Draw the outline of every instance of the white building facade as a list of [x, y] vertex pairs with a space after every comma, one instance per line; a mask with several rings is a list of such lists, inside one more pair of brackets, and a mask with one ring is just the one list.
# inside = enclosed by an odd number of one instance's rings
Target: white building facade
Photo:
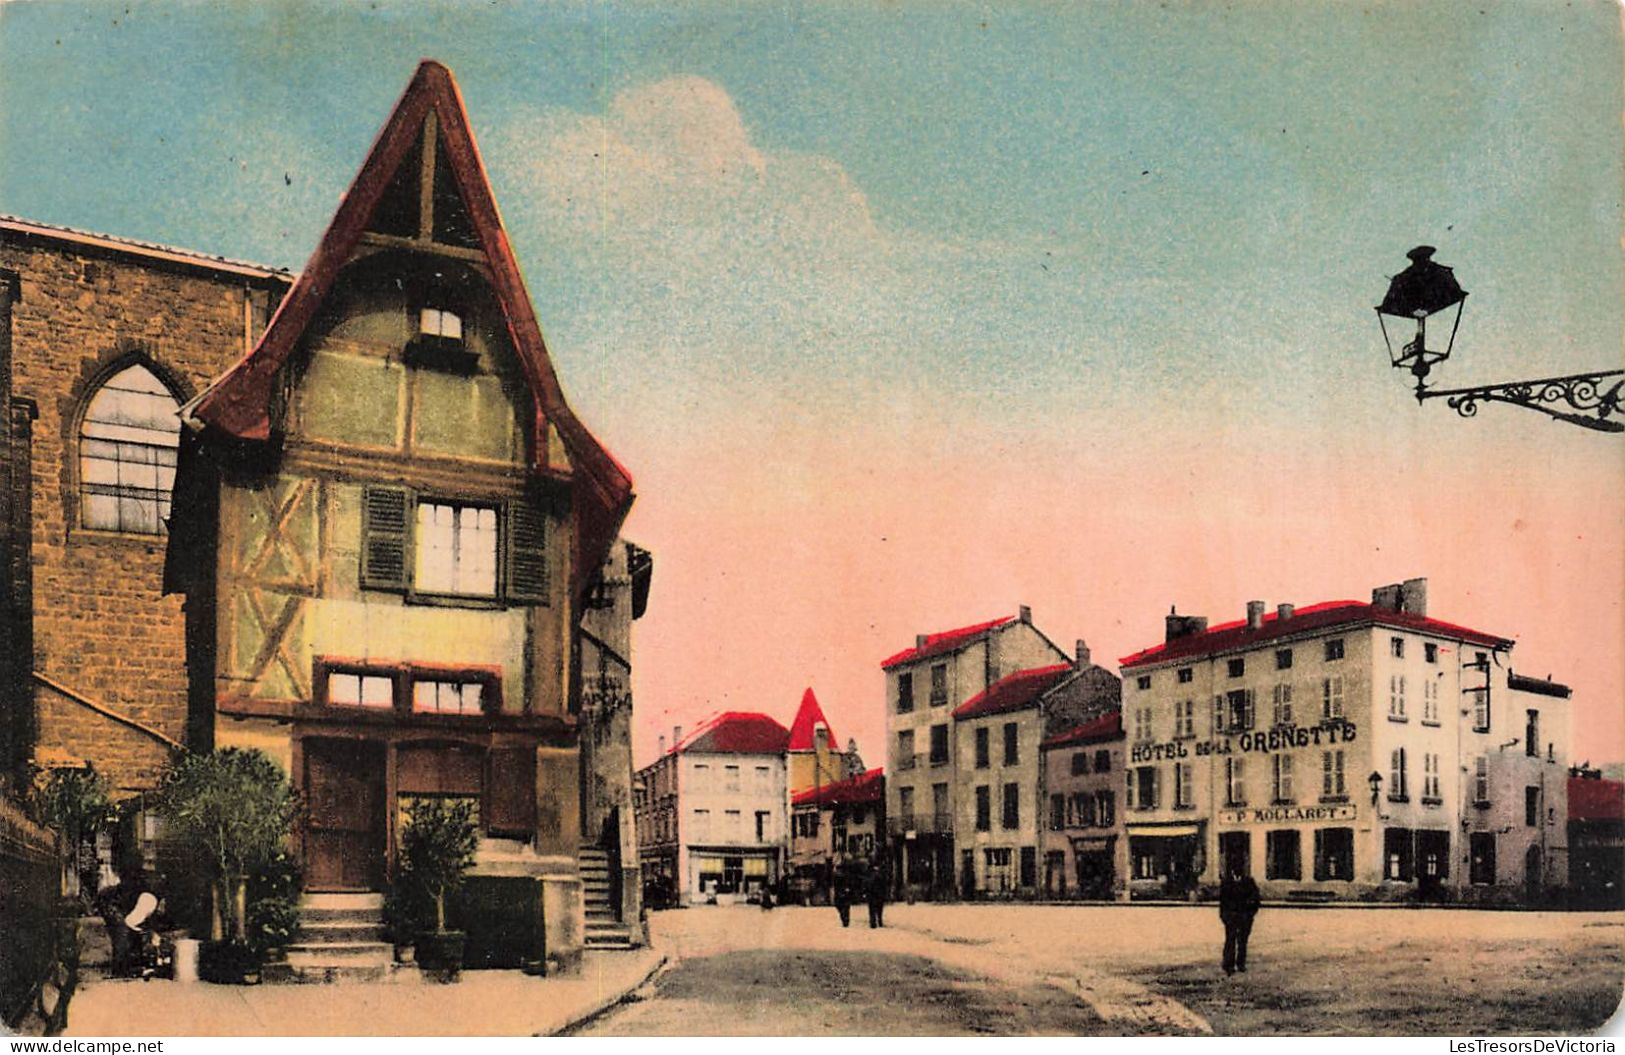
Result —
[[1485, 900], [1544, 899], [1567, 879], [1564, 831], [1569, 703], [1565, 686], [1515, 675], [1507, 667], [1512, 641], [1427, 617], [1425, 579], [1374, 590], [1372, 604], [1338, 601], [1301, 609], [1250, 602], [1245, 620], [1208, 629], [1204, 619], [1170, 614], [1164, 643], [1123, 659], [1123, 719], [1126, 741], [1123, 814], [1128, 845], [1129, 892], [1132, 897], [1187, 897], [1215, 886], [1227, 870], [1253, 875], [1267, 897]]

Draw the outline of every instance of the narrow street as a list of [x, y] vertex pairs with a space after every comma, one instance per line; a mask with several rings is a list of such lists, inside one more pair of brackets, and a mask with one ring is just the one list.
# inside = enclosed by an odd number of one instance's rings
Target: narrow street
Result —
[[1216, 964], [1220, 928], [1212, 906], [921, 905], [889, 906], [885, 929], [840, 928], [833, 909], [704, 907], [653, 914], [651, 929], [674, 964], [627, 1003], [581, 1028], [578, 1035], [907, 1035], [1388, 1034], [1583, 1034], [1599, 1030], [1617, 1008], [1625, 981], [1625, 919], [1613, 914], [1366, 909], [1265, 909], [1256, 927], [1249, 973], [1226, 979]]

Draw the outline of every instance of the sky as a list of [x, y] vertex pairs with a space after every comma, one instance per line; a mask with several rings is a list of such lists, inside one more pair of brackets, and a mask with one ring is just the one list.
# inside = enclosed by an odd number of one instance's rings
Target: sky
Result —
[[1430, 243], [1470, 293], [1453, 357], [1433, 378], [1442, 387], [1625, 367], [1620, 11], [1599, 2], [873, 3], [81, 3], [0, 1], [0, 212], [299, 269], [420, 58], [439, 58], [456, 76], [551, 352], [573, 407], [633, 474], [639, 496], [625, 533], [656, 554], [652, 603], [636, 630], [637, 758], [649, 758], [657, 735], [721, 709], [763, 710], [788, 724], [805, 687], [814, 687], [839, 738], [856, 737], [872, 765], [884, 759], [883, 659], [923, 634], [1031, 609], [1037, 626], [1066, 649], [1082, 637], [1103, 665], [1159, 641], [1169, 606], [1220, 622], [1241, 617], [1246, 603], [1368, 599], [1373, 586], [1426, 575], [1431, 615], [1517, 640], [1511, 667], [1574, 687], [1574, 760], [1625, 760], [1625, 441], [1497, 404], [1464, 421], [1436, 400], [1420, 407], [1388, 360], [1372, 310], [1413, 245]]

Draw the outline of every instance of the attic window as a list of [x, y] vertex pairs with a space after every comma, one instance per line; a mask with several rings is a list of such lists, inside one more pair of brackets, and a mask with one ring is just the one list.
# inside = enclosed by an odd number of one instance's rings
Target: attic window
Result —
[[464, 342], [464, 314], [451, 305], [431, 302], [418, 305], [415, 311], [415, 335], [405, 349], [407, 361], [415, 366], [458, 373], [472, 373], [478, 365], [477, 354]]
[[451, 311], [441, 308], [423, 307], [419, 314], [419, 331], [421, 335], [437, 337], [461, 343], [463, 337], [461, 316]]

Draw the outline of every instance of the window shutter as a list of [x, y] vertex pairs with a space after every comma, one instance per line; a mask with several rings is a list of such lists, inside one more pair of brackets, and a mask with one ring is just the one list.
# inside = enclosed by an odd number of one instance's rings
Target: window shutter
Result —
[[1245, 690], [1244, 703], [1245, 712], [1244, 727], [1250, 729], [1255, 728], [1255, 699], [1256, 695], [1255, 690], [1251, 689]]
[[516, 501], [508, 506], [507, 558], [507, 598], [512, 601], [546, 604], [548, 600], [547, 517], [545, 512], [524, 501]]
[[409, 512], [412, 504], [410, 492], [404, 488], [384, 486], [367, 486], [363, 495], [363, 516], [361, 584], [364, 588], [402, 592], [408, 589]]
[[1313, 875], [1315, 880], [1320, 881], [1328, 879], [1326, 864], [1326, 856], [1324, 843], [1325, 839], [1325, 829], [1315, 829], [1313, 833], [1314, 837], [1314, 868]]
[[1214, 695], [1214, 734], [1221, 734], [1227, 732], [1225, 717], [1225, 701], [1223, 695]]

